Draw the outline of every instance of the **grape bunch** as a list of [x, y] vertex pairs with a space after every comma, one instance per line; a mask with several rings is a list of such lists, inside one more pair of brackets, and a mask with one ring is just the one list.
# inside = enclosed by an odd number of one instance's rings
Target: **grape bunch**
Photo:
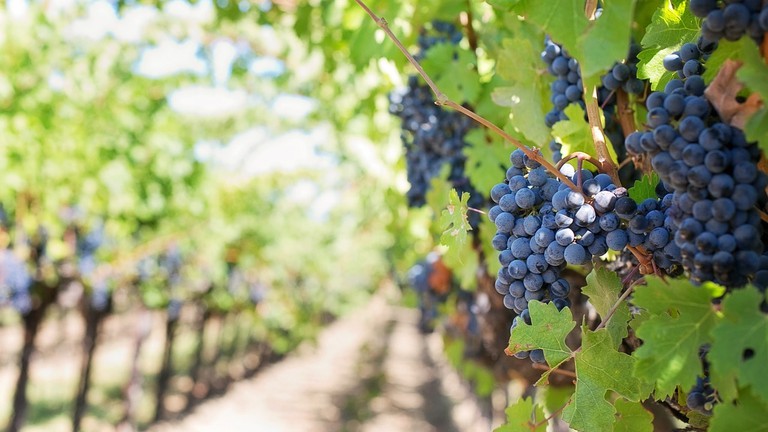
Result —
[[5, 249], [0, 252], [0, 305], [8, 304], [22, 315], [28, 314], [32, 309], [33, 304], [30, 290], [32, 283], [32, 278], [24, 262], [15, 255], [11, 249]]
[[[513, 329], [521, 320], [530, 325], [529, 301], [553, 302], [559, 309], [569, 305], [568, 295], [571, 289], [567, 280], [561, 277], [561, 272], [568, 264], [581, 266], [589, 264], [593, 257], [603, 256], [618, 237], [625, 236], [622, 221], [615, 212], [616, 206], [623, 199], [629, 199], [625, 188], [617, 187], [606, 173], [594, 175], [588, 170], [577, 172], [571, 165], [564, 165], [560, 170], [582, 189], [575, 192], [519, 149], [511, 153], [512, 166], [508, 169], [505, 182], [492, 187], [491, 198], [497, 204], [489, 210], [489, 218], [496, 224], [497, 232], [492, 241], [493, 247], [499, 251], [499, 260], [502, 266], [497, 275], [495, 289], [504, 296], [504, 305], [518, 314], [512, 325]], [[533, 351], [515, 354], [521, 358], [529, 355], [534, 362], [544, 362], [543, 353]]]
[[682, 45], [680, 49], [666, 56], [663, 60], [663, 65], [666, 70], [672, 72], [676, 72], [679, 79], [684, 79], [693, 76], [697, 76], [701, 75], [704, 69], [703, 64], [717, 47], [717, 43], [708, 41], [700, 37], [697, 43], [686, 43]]
[[[412, 207], [420, 207], [426, 203], [426, 194], [433, 178], [439, 177], [444, 166], [449, 166], [448, 180], [460, 195], [464, 192], [470, 193], [469, 206], [478, 208], [484, 206], [484, 199], [471, 184], [464, 171], [466, 160], [463, 150], [466, 144], [464, 137], [475, 126], [470, 119], [457, 112], [446, 110], [434, 104], [435, 100], [429, 87], [419, 81], [418, 76], [410, 76], [408, 82], [408, 88], [390, 93], [389, 112], [401, 119], [402, 139], [406, 152], [406, 170], [410, 188], [407, 194], [408, 204]], [[423, 32], [419, 38], [420, 52], [417, 58], [421, 57], [433, 44], [448, 42], [455, 44], [461, 39], [461, 34], [452, 24], [437, 22], [432, 26], [441, 36], [428, 36]], [[479, 221], [478, 214], [469, 215], [471, 225], [476, 228]]]
[[111, 294], [106, 282], [102, 279], [93, 285], [90, 297], [90, 305], [92, 309], [98, 312], [105, 312], [111, 307]]
[[759, 44], [763, 41], [764, 35], [768, 28], [768, 6], [761, 0], [732, 0], [720, 3], [716, 0], [690, 0], [690, 6], [692, 13], [703, 20], [701, 30], [703, 38], [715, 42], [723, 38], [732, 41], [739, 40], [743, 35], [748, 35]]
[[78, 267], [81, 275], [88, 276], [94, 272], [96, 268], [96, 252], [100, 248], [104, 241], [104, 225], [98, 224], [84, 235], [80, 229], [76, 229], [77, 233], [76, 254], [78, 258]]
[[584, 108], [584, 104], [582, 96], [583, 90], [583, 84], [578, 61], [570, 56], [560, 45], [547, 38], [545, 41], [545, 48], [541, 55], [542, 60], [547, 64], [547, 71], [556, 78], [551, 85], [551, 89], [552, 93], [551, 98], [554, 108], [546, 115], [545, 120], [547, 127], [551, 127], [559, 121], [568, 119], [564, 111], [569, 104], [575, 103]]
[[[545, 124], [550, 127], [562, 120], [568, 119], [564, 112], [568, 105], [575, 103], [585, 110], [585, 105], [582, 94], [584, 89], [578, 61], [570, 56], [560, 45], [547, 38], [541, 56], [542, 60], [547, 64], [547, 70], [555, 79], [550, 86], [551, 92], [551, 101], [555, 107], [545, 116]], [[601, 78], [602, 86], [598, 88], [598, 103], [602, 108], [605, 120], [605, 133], [613, 143], [621, 143], [625, 139], [616, 115], [616, 100], [615, 93], [620, 89], [629, 94], [641, 94], [645, 88], [645, 83], [637, 77], [637, 55], [640, 51], [640, 45], [632, 43], [626, 61], [615, 63], [610, 70]], [[561, 144], [552, 139], [549, 144], [555, 163], [562, 159]], [[617, 144], [616, 149], [619, 156], [623, 158], [623, 147]]]
[[[765, 187], [768, 182], [768, 177], [756, 168], [761, 153], [756, 143], [748, 143], [742, 131], [723, 122], [704, 95], [706, 85], [700, 74], [685, 74], [685, 79], [672, 79], [662, 92], [654, 92], [646, 99], [648, 131], [634, 133], [627, 137], [625, 144], [629, 154], [649, 158], [654, 171], [658, 173], [666, 189], [674, 192], [667, 224], [674, 233], [674, 242], [679, 248], [682, 263], [694, 282], [713, 281], [727, 287], [737, 287], [747, 284], [760, 269], [761, 255], [763, 251], [761, 220], [755, 206], [765, 202]], [[694, 45], [681, 48], [681, 60], [689, 48], [698, 50], [685, 64], [698, 59], [702, 49]]]
[[714, 389], [711, 385], [708, 377], [697, 377], [696, 383], [692, 389], [689, 392], [686, 398], [686, 405], [691, 409], [699, 412], [703, 414], [711, 414], [712, 408], [716, 401], [716, 393]]

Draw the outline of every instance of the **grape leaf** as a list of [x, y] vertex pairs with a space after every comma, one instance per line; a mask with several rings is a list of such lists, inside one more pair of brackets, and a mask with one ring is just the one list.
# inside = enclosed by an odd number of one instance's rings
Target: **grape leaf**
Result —
[[658, 175], [653, 171], [650, 176], [645, 173], [640, 180], [636, 180], [633, 186], [628, 189], [628, 194], [635, 202], [640, 203], [644, 200], [650, 198], [656, 198], [657, 196], [655, 189], [659, 181]]
[[522, 351], [526, 351], [534, 349], [542, 349], [549, 365], [553, 367], [569, 357], [572, 351], [565, 343], [565, 338], [573, 329], [576, 325], [569, 308], [564, 308], [559, 312], [553, 302], [545, 304], [537, 301], [533, 301], [529, 304], [532, 326], [519, 321], [517, 326], [511, 331], [508, 351], [510, 355]]
[[548, 386], [537, 389], [537, 397], [543, 393], [543, 397], [541, 399], [544, 405], [545, 412], [551, 414], [560, 411], [564, 405], [568, 404], [574, 392], [575, 388], [574, 386]]
[[697, 376], [702, 375], [702, 365], [698, 354], [700, 345], [712, 342], [710, 333], [719, 319], [711, 304], [712, 299], [722, 294], [722, 288], [709, 283], [697, 288], [686, 280], [670, 280], [668, 284], [656, 277], [647, 277], [647, 285], [637, 287], [633, 296], [633, 303], [647, 311], [650, 317], [637, 328], [637, 336], [643, 340], [643, 345], [636, 350], [633, 356], [638, 360], [634, 372], [635, 376], [655, 383], [657, 399], [672, 395], [677, 385], [689, 389], [695, 382]]
[[468, 238], [467, 232], [472, 230], [467, 217], [467, 205], [470, 194], [464, 191], [460, 199], [455, 189], [452, 189], [449, 194], [449, 200], [446, 208], [442, 211], [440, 219], [440, 225], [444, 231], [441, 237], [441, 244], [451, 247], [453, 245], [461, 245], [466, 243]]
[[632, 18], [636, 0], [614, 1], [604, 5], [601, 18], [590, 23], [590, 28], [579, 36], [578, 44], [579, 48], [578, 57], [583, 77], [589, 77], [601, 73], [611, 67], [615, 62], [623, 59], [627, 56], [629, 49]]
[[561, 44], [574, 55], [577, 50], [577, 41], [587, 28], [589, 23], [584, 13], [583, 3], [569, 0], [552, 0], [544, 2], [537, 0], [522, 0], [512, 7], [520, 15], [524, 17], [530, 22], [541, 28], [546, 33], [556, 42]]
[[473, 102], [480, 93], [481, 89], [479, 77], [474, 67], [475, 57], [470, 51], [446, 42], [434, 45], [428, 50], [420, 64], [441, 90], [448, 98], [458, 103]]
[[768, 431], [768, 405], [747, 391], [739, 391], [738, 404], [726, 403], [718, 403], [714, 408], [709, 431], [715, 432], [751, 431], [750, 432]]
[[616, 422], [613, 429], [614, 432], [653, 432], [653, 415], [648, 411], [639, 402], [631, 402], [624, 399], [617, 399], [614, 405], [616, 409]]
[[[557, 122], [552, 129], [552, 136], [562, 145], [561, 154], [566, 155], [576, 152], [582, 152], [597, 158], [597, 153], [589, 124], [584, 118], [584, 112], [577, 104], [570, 104], [564, 111], [568, 119]], [[618, 160], [615, 151], [612, 145], [607, 145], [608, 152], [611, 159], [614, 163]]]
[[669, 81], [676, 77], [674, 73], [667, 71], [663, 66], [663, 61], [664, 57], [679, 49], [679, 45], [675, 47], [669, 47], [660, 49], [656, 48], [651, 48], [643, 50], [638, 54], [638, 68], [637, 77], [643, 79], [647, 79], [650, 81], [652, 90], [663, 89]]
[[768, 108], [763, 107], [748, 120], [745, 126], [744, 131], [747, 137], [751, 141], [757, 141], [761, 149], [764, 153], [768, 153], [768, 133]]
[[471, 145], [464, 147], [463, 151], [467, 158], [465, 165], [465, 171], [473, 186], [480, 191], [488, 191], [505, 178], [506, 169], [502, 163], [508, 159], [510, 151], [504, 144], [504, 140], [494, 135], [492, 137], [486, 129], [476, 128], [468, 133], [465, 137], [465, 141]]
[[563, 411], [562, 416], [564, 421], [568, 422], [571, 428], [581, 431], [598, 431], [611, 430], [615, 421], [616, 410], [612, 404], [605, 399], [608, 390], [612, 390], [628, 400], [637, 401], [647, 396], [648, 392], [640, 379], [627, 374], [635, 365], [636, 359], [616, 350], [606, 329], [601, 329], [593, 333], [585, 325], [582, 330], [583, 337], [581, 350], [575, 356], [577, 378], [576, 389], [572, 401]]
[[[614, 272], [610, 271], [604, 267], [598, 267], [586, 277], [587, 284], [581, 291], [589, 297], [589, 301], [595, 308], [600, 316], [604, 318], [617, 301], [621, 293], [622, 287], [621, 281], [618, 275]], [[626, 302], [622, 302], [618, 307], [606, 327], [613, 343], [613, 348], [618, 348], [621, 340], [628, 335], [627, 326], [630, 317], [630, 313]]]
[[738, 386], [744, 387], [750, 385], [754, 394], [768, 404], [768, 376], [765, 372], [765, 366], [768, 362], [768, 316], [760, 310], [760, 303], [766, 297], [751, 287], [735, 291], [727, 295], [722, 304], [723, 319], [712, 331], [713, 341], [708, 356], [711, 366], [711, 381], [725, 401], [732, 401], [737, 395]]
[[549, 91], [549, 84], [545, 74], [540, 73], [544, 66], [539, 57], [540, 47], [535, 46], [530, 38], [518, 36], [512, 39], [505, 39], [502, 43], [502, 48], [499, 53], [497, 73], [509, 83], [494, 90], [492, 97], [496, 104], [510, 108], [515, 127], [529, 140], [538, 143], [545, 143], [549, 138], [549, 130], [542, 120], [550, 107], [550, 103], [546, 98]]
[[750, 49], [757, 50], [753, 41], [749, 38], [742, 38], [734, 42], [723, 39], [718, 43], [718, 47], [707, 59], [705, 65], [705, 70], [702, 75], [706, 83], [710, 83], [718, 73], [723, 64], [727, 59], [742, 60]]
[[470, 194], [464, 191], [460, 199], [455, 189], [450, 190], [448, 202], [439, 219], [439, 225], [442, 232], [439, 243], [449, 248], [444, 256], [445, 263], [453, 270], [463, 287], [468, 288], [474, 288], [476, 284], [475, 272], [479, 259], [469, 240], [468, 231], [472, 230], [467, 217], [467, 204]]
[[[495, 235], [496, 231], [496, 225], [492, 222], [484, 214], [481, 218], [479, 229], [481, 238], [481, 243], [486, 257], [498, 257], [499, 252], [494, 249], [492, 245], [492, 239]], [[489, 274], [494, 275], [501, 269], [501, 264], [498, 259], [487, 259], [486, 264]]]
[[685, 43], [696, 41], [699, 35], [700, 27], [699, 19], [694, 16], [687, 7], [687, 2], [683, 0], [666, 0], [662, 6], [658, 8], [647, 28], [641, 44], [645, 48], [638, 56], [639, 60], [638, 67], [638, 77], [650, 79], [653, 90], [661, 87], [670, 79], [673, 73], [665, 71], [662, 64], [664, 56], [676, 50]]
[[522, 398], [505, 410], [507, 421], [505, 424], [495, 429], [494, 432], [545, 432], [547, 428], [543, 409], [537, 405], [535, 407], [532, 398]]

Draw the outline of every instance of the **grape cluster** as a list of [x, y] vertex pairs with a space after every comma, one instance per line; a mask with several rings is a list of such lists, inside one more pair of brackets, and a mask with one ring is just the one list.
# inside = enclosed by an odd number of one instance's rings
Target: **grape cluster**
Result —
[[[392, 92], [389, 96], [390, 101], [389, 112], [401, 119], [402, 139], [406, 152], [406, 170], [410, 188], [406, 195], [410, 207], [420, 207], [426, 203], [426, 195], [432, 179], [439, 176], [444, 166], [449, 166], [448, 180], [460, 195], [464, 192], [470, 193], [469, 206], [477, 208], [484, 205], [482, 194], [478, 193], [471, 184], [465, 173], [466, 157], [463, 153], [466, 134], [475, 126], [472, 120], [457, 112], [446, 110], [436, 105], [432, 92], [427, 85], [420, 83], [418, 77], [410, 76], [408, 82], [408, 87], [402, 90]], [[461, 33], [452, 24], [437, 22], [431, 26], [443, 36], [427, 36], [424, 32], [420, 37], [420, 56], [435, 44], [447, 42], [456, 44], [461, 38]], [[476, 228], [479, 221], [478, 215], [474, 213], [468, 216], [470, 224]]]
[[[529, 301], [553, 302], [560, 310], [569, 304], [568, 295], [571, 289], [570, 284], [560, 274], [566, 265], [587, 265], [594, 257], [606, 254], [616, 232], [623, 232], [622, 222], [615, 212], [615, 207], [621, 199], [628, 198], [626, 189], [615, 186], [609, 176], [602, 174], [594, 175], [585, 169], [577, 173], [571, 165], [564, 165], [560, 171], [582, 187], [581, 191], [574, 191], [518, 149], [510, 155], [512, 166], [508, 169], [505, 182], [497, 185], [491, 190], [491, 198], [497, 204], [489, 210], [489, 218], [496, 224], [497, 232], [492, 241], [493, 247], [500, 252], [499, 259], [502, 266], [497, 275], [495, 288], [504, 298], [504, 305], [518, 314], [512, 325], [512, 329], [522, 320], [530, 325]], [[515, 354], [521, 358], [529, 355], [536, 362], [544, 362], [543, 354], [539, 350]]]
[[[548, 72], [555, 78], [550, 87], [551, 91], [551, 101], [555, 107], [545, 116], [545, 123], [550, 128], [559, 121], [568, 119], [564, 112], [568, 105], [575, 103], [585, 110], [585, 103], [583, 99], [583, 85], [578, 61], [572, 57], [559, 45], [547, 38], [544, 49], [541, 54], [541, 58], [547, 65]], [[627, 93], [636, 95], [642, 93], [645, 88], [645, 83], [637, 77], [637, 55], [641, 49], [639, 45], [632, 43], [625, 62], [618, 62], [601, 78], [602, 86], [598, 88], [598, 103], [602, 108], [605, 120], [605, 126], [604, 130], [611, 142], [620, 143], [625, 139], [617, 118], [615, 92], [621, 89]], [[548, 144], [553, 155], [553, 159], [556, 163], [562, 158], [561, 149], [561, 144], [553, 140]], [[623, 150], [622, 146], [616, 146], [620, 157]]]
[[8, 304], [22, 315], [28, 314], [32, 309], [32, 298], [30, 293], [30, 289], [32, 284], [32, 278], [24, 262], [15, 255], [11, 249], [5, 249], [0, 252], [0, 305]]
[[701, 29], [703, 37], [710, 41], [717, 41], [724, 38], [730, 41], [736, 41], [746, 34], [758, 43], [762, 43], [765, 33], [768, 29], [768, 8], [762, 0], [730, 0], [721, 5], [717, 0], [690, 0], [690, 7], [693, 14], [700, 18], [704, 18]]
[[[768, 178], [756, 168], [761, 153], [755, 143], [748, 143], [742, 131], [722, 122], [704, 95], [706, 85], [699, 74], [685, 74], [686, 79], [672, 79], [662, 92], [653, 92], [647, 99], [647, 123], [651, 130], [643, 132], [636, 132], [627, 137], [625, 143], [628, 153], [650, 157], [651, 165], [661, 178], [666, 189], [674, 192], [666, 223], [674, 234], [674, 242], [679, 248], [682, 263], [694, 282], [713, 281], [727, 287], [736, 287], [746, 284], [760, 268], [760, 256], [763, 252], [760, 217], [755, 205], [766, 199], [764, 191]], [[681, 48], [681, 61], [685, 50], [696, 48], [698, 54], [687, 55], [686, 65], [702, 56], [700, 48], [694, 45]]]
[[76, 248], [76, 254], [79, 260], [78, 267], [81, 275], [86, 276], [91, 275], [96, 268], [96, 258], [95, 254], [104, 241], [104, 228], [102, 224], [99, 224], [85, 234], [81, 234], [80, 230], [78, 229]]
[[424, 28], [421, 29], [417, 40], [420, 50], [421, 51], [414, 56], [418, 61], [422, 59], [424, 54], [433, 46], [444, 43], [457, 44], [462, 40], [463, 36], [462, 32], [454, 25], [448, 22], [437, 20], [435, 20], [431, 23], [433, 31], [431, 33]]
[[420, 311], [419, 328], [422, 332], [427, 333], [433, 331], [434, 325], [434, 321], [438, 316], [437, 306], [444, 300], [430, 285], [430, 276], [433, 273], [435, 265], [439, 259], [438, 255], [434, 253], [429, 253], [425, 259], [421, 260], [409, 269], [407, 277], [410, 285], [417, 294], [419, 313]]
[[709, 56], [717, 47], [717, 42], [709, 42], [700, 37], [696, 44], [691, 42], [682, 45], [680, 49], [666, 56], [663, 60], [663, 65], [666, 70], [672, 72], [676, 72], [678, 78], [683, 79], [693, 76], [701, 75], [704, 69], [703, 63], [707, 60]]
[[111, 304], [111, 294], [107, 285], [105, 281], [99, 280], [93, 287], [91, 292], [90, 301], [90, 305], [93, 310], [100, 312], [105, 312], [110, 308]]
[[551, 85], [551, 89], [552, 93], [551, 98], [554, 108], [546, 115], [545, 120], [547, 127], [551, 127], [559, 121], [568, 119], [564, 112], [565, 108], [572, 103], [576, 103], [580, 105], [584, 108], [584, 104], [582, 96], [583, 90], [583, 84], [578, 61], [570, 56], [560, 45], [547, 38], [545, 41], [545, 47], [541, 55], [542, 60], [547, 64], [547, 71], [556, 78]]
[[711, 385], [708, 377], [697, 377], [696, 383], [692, 389], [689, 392], [686, 399], [686, 405], [691, 409], [699, 412], [703, 414], [711, 414], [713, 406], [716, 402], [716, 394], [714, 389]]

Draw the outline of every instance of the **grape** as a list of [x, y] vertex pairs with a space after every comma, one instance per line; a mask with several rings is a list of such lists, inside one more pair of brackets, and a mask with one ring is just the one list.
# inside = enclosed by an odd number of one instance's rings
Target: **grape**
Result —
[[620, 251], [624, 249], [627, 245], [629, 240], [627, 232], [621, 229], [617, 229], [606, 234], [606, 242], [609, 248], [613, 250]]
[[566, 261], [570, 264], [577, 265], [581, 265], [585, 264], [588, 260], [588, 256], [587, 252], [584, 247], [575, 243], [567, 246], [564, 252], [564, 257]]

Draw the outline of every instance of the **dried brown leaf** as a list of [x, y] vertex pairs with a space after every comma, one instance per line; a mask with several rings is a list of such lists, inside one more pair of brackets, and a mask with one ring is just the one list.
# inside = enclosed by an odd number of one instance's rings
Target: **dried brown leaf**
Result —
[[762, 105], [762, 101], [758, 94], [751, 94], [744, 102], [740, 102], [735, 98], [743, 88], [743, 84], [736, 78], [736, 73], [741, 66], [743, 62], [727, 59], [724, 63], [714, 80], [710, 84], [705, 91], [705, 95], [718, 112], [720, 116], [725, 122], [742, 129], [747, 119], [753, 115]]

